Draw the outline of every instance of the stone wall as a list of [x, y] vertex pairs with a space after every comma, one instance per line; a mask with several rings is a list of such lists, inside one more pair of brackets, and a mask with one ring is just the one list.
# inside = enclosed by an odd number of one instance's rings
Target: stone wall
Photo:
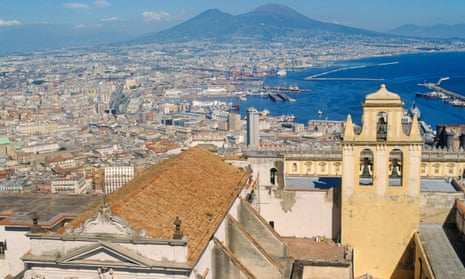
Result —
[[219, 240], [215, 239], [214, 240], [215, 245], [212, 251], [212, 269], [211, 278], [236, 279], [249, 278], [254, 278], [248, 271], [235, 257]]
[[252, 238], [241, 226], [241, 225], [230, 216], [228, 216], [226, 222], [226, 241], [225, 246], [228, 247], [238, 260], [253, 274], [266, 274], [268, 279], [281, 279], [283, 275], [278, 266], [278, 263], [254, 240]]
[[285, 244], [281, 241], [279, 235], [275, 232], [273, 230], [270, 225], [268, 225], [264, 219], [257, 214], [255, 210], [248, 205], [247, 202], [242, 200], [241, 204], [238, 208], [238, 221], [257, 242], [269, 253], [273, 256], [278, 257], [287, 257], [287, 248]]

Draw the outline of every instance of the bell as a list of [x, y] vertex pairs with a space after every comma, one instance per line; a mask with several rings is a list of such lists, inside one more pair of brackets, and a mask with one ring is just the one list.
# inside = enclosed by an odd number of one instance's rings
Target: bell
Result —
[[368, 158], [364, 158], [364, 160], [362, 172], [361, 177], [364, 178], [371, 178], [371, 175], [369, 169], [369, 163]]

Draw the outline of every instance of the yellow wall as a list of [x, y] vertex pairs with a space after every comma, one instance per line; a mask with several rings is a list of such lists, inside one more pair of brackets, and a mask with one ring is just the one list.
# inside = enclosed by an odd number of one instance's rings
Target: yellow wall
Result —
[[396, 267], [401, 259], [413, 235], [417, 231], [419, 224], [419, 202], [418, 198], [406, 196], [380, 196], [373, 194], [359, 194], [350, 196], [344, 195], [342, 201], [342, 242], [350, 244], [354, 251], [354, 275], [355, 277], [368, 273], [377, 278], [390, 278], [394, 273], [402, 275], [401, 271], [396, 272]]

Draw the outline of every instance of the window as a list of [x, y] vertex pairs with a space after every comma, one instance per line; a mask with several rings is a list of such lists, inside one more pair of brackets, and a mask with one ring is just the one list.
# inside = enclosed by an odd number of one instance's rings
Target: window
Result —
[[387, 137], [387, 116], [385, 112], [381, 112], [379, 113], [378, 113], [377, 132], [376, 139], [382, 141], [386, 141]]
[[277, 181], [277, 176], [278, 170], [276, 168], [272, 168], [271, 170], [270, 168], [270, 183], [273, 185], [275, 185]]
[[373, 152], [369, 149], [365, 149], [361, 151], [360, 156], [360, 161], [359, 180], [359, 184], [362, 185], [366, 186], [373, 185]]
[[401, 150], [397, 149], [393, 149], [390, 153], [389, 158], [389, 186], [401, 186], [402, 184], [403, 170], [403, 155]]

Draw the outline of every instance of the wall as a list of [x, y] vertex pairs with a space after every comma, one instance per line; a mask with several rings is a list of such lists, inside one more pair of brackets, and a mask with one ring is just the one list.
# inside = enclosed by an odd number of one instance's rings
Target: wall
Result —
[[417, 232], [414, 237], [415, 247], [415, 260], [414, 265], [415, 263], [414, 272], [414, 279], [434, 279], [437, 277], [435, 277], [428, 260], [426, 254], [424, 250], [419, 236]]
[[354, 251], [354, 276], [359, 276], [368, 273], [377, 278], [402, 278], [393, 276], [395, 274], [399, 274], [396, 269], [408, 247], [414, 233], [418, 230], [419, 222], [419, 199], [407, 196], [379, 196], [375, 194], [344, 195], [342, 201], [342, 243], [350, 245]]
[[228, 216], [226, 223], [226, 239], [225, 246], [228, 247], [238, 260], [253, 274], [266, 274], [268, 279], [281, 279], [282, 275], [275, 260], [271, 257], [254, 241], [251, 238], [241, 227], [239, 223]]
[[29, 228], [20, 229], [18, 228], [9, 229], [4, 226], [0, 226], [0, 241], [7, 241], [7, 250], [5, 251], [4, 258], [0, 257], [0, 278], [4, 278], [8, 275], [15, 275], [19, 273], [24, 269], [24, 265], [20, 258], [30, 249], [29, 245], [30, 241], [26, 236], [26, 234], [29, 230]]
[[451, 193], [439, 192], [421, 192], [420, 197], [420, 223], [437, 224], [443, 224], [451, 221], [448, 218], [455, 205], [455, 200], [464, 198], [464, 193], [462, 192]]
[[351, 266], [345, 267], [328, 266], [306, 265], [303, 271], [302, 279], [325, 279], [329, 278], [348, 279], [352, 279], [352, 270]]
[[249, 274], [237, 260], [233, 260], [236, 258], [226, 249], [219, 240], [215, 240], [215, 246], [212, 252], [212, 267], [211, 278], [234, 279], [250, 278], [254, 275]]
[[247, 160], [251, 167], [253, 171], [253, 176], [255, 180], [258, 176], [258, 184], [264, 186], [271, 186], [270, 170], [275, 167], [278, 171], [278, 176], [276, 180], [275, 186], [283, 187], [284, 183], [284, 179], [283, 158], [278, 157], [274, 152], [268, 155], [266, 153], [260, 154], [260, 157], [251, 157], [249, 156]]
[[285, 244], [281, 241], [279, 235], [273, 232], [272, 228], [268, 225], [265, 220], [258, 215], [254, 213], [254, 209], [247, 205], [247, 201], [242, 201], [238, 209], [238, 221], [257, 242], [269, 253], [273, 256], [280, 257], [287, 257], [287, 248]]
[[258, 190], [259, 192], [257, 199], [260, 214], [267, 222], [274, 221], [274, 229], [282, 236], [309, 237], [318, 236], [322, 236], [333, 239], [337, 237], [340, 225], [340, 219], [335, 215], [333, 196], [333, 190], [307, 190], [305, 191], [272, 189], [268, 187], [259, 186]]

